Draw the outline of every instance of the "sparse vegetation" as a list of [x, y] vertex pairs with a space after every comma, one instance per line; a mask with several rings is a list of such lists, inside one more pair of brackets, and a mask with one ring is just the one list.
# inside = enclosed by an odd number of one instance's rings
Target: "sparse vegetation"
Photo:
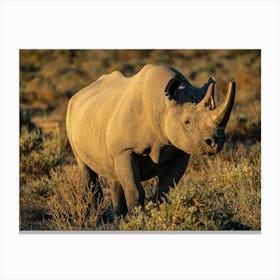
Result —
[[102, 216], [108, 207], [109, 201], [108, 196], [102, 201], [98, 203], [94, 203], [94, 184], [86, 188], [82, 185], [77, 167], [69, 169], [65, 172], [52, 172], [51, 176], [52, 182], [56, 187], [54, 191], [54, 194], [48, 202], [49, 213], [52, 218], [48, 224], [50, 229], [57, 230], [96, 230], [101, 223], [102, 225]]
[[30, 131], [25, 127], [23, 127], [20, 134], [20, 138], [19, 142], [20, 146], [20, 180], [21, 184], [25, 183], [29, 179], [39, 177], [44, 175], [48, 175], [51, 169], [57, 166], [62, 163], [63, 159], [63, 155], [65, 144], [65, 140], [59, 138], [52, 134], [44, 135], [40, 130], [36, 129]]
[[[196, 166], [191, 164], [189, 172], [194, 176], [186, 176], [178, 186], [169, 193], [167, 200], [160, 204], [155, 204], [148, 199], [143, 211], [139, 206], [133, 214], [120, 221], [120, 229], [125, 230], [235, 230], [260, 229], [260, 205], [261, 201], [260, 178], [260, 159], [255, 155], [259, 153], [259, 145], [257, 144], [252, 147], [247, 158], [239, 158], [239, 162], [235, 164], [228, 162], [217, 156], [212, 163], [220, 172], [213, 172], [209, 165], [207, 160], [198, 162], [202, 169], [195, 171]], [[202, 172], [206, 168], [211, 172]], [[208, 173], [212, 172], [212, 176], [209, 178]]]
[[[19, 143], [20, 147], [20, 230], [186, 230], [261, 230], [261, 128], [260, 79], [260, 50], [202, 50], [198, 51], [188, 50], [130, 50], [98, 50], [94, 51], [66, 50], [21, 50], [20, 55], [20, 87], [21, 127]], [[199, 86], [211, 75], [215, 75], [217, 82], [217, 101], [223, 99], [227, 80], [235, 78], [237, 85], [236, 102], [227, 128], [228, 140], [222, 152], [212, 157], [202, 156], [192, 156], [186, 173], [177, 187], [170, 192], [166, 201], [160, 204], [151, 202], [151, 197], [155, 189], [155, 179], [144, 182], [146, 197], [144, 209], [138, 208], [124, 218], [113, 217], [108, 190], [104, 185], [105, 199], [92, 208], [93, 186], [85, 190], [81, 185], [79, 173], [65, 134], [64, 121], [67, 101], [76, 91], [92, 82], [101, 75], [118, 69], [129, 75], [136, 73], [146, 63], [168, 64], [185, 74], [193, 84]]]

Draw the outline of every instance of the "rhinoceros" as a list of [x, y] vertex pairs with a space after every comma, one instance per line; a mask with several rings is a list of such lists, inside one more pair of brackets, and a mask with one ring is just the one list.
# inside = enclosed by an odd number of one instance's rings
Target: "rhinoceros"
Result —
[[187, 167], [190, 155], [195, 154], [213, 155], [221, 150], [225, 141], [225, 135], [224, 131], [234, 103], [235, 93], [235, 81], [229, 82], [227, 93], [224, 101], [216, 107], [214, 97], [215, 78], [211, 77], [201, 88], [194, 87], [180, 72], [170, 67], [160, 66], [148, 64], [132, 77], [127, 77], [118, 71], [103, 76], [71, 97], [68, 104], [66, 122], [67, 135], [75, 157], [81, 172], [84, 184], [95, 183], [95, 197], [102, 198], [102, 189], [98, 181], [98, 177], [104, 179], [109, 184], [114, 213], [118, 215], [125, 215], [136, 206], [144, 204], [145, 193], [140, 182], [158, 176], [158, 184], [154, 199], [161, 201], [169, 189], [179, 182]]

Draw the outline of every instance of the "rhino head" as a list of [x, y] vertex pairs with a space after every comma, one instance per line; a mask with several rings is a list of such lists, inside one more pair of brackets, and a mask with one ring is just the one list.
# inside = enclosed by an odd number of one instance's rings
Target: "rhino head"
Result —
[[216, 107], [214, 96], [215, 79], [211, 78], [200, 88], [193, 87], [180, 73], [170, 80], [165, 90], [166, 96], [168, 97], [167, 104], [168, 109], [164, 123], [164, 130], [170, 142], [179, 149], [189, 154], [203, 154], [212, 155], [220, 151], [223, 147], [225, 140], [225, 135], [224, 131], [229, 118], [234, 103], [235, 93], [235, 82], [229, 82], [227, 93], [224, 102]]

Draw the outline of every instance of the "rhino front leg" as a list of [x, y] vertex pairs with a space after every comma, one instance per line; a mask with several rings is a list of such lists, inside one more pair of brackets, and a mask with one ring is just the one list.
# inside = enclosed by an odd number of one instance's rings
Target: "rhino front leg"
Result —
[[118, 181], [113, 181], [115, 182], [109, 182], [110, 189], [112, 202], [113, 204], [114, 214], [120, 216], [118, 215], [122, 215], [125, 216], [127, 213], [127, 207], [126, 203], [125, 196], [123, 189], [121, 185]]
[[130, 151], [126, 151], [116, 156], [114, 160], [116, 174], [117, 174], [119, 181], [123, 189], [126, 201], [126, 206], [127, 204], [128, 211], [132, 210], [135, 206], [142, 205], [143, 207], [144, 203], [145, 194], [141, 185], [139, 168], [137, 162], [137, 161], [133, 155]]
[[166, 162], [164, 166], [161, 170], [158, 175], [159, 181], [157, 190], [154, 197], [154, 201], [162, 201], [162, 198], [164, 198], [166, 193], [168, 193], [169, 189], [174, 187], [174, 184], [177, 184], [183, 175], [187, 167], [189, 160], [189, 155], [185, 154], [186, 153], [180, 151], [180, 152], [176, 153], [173, 157]]

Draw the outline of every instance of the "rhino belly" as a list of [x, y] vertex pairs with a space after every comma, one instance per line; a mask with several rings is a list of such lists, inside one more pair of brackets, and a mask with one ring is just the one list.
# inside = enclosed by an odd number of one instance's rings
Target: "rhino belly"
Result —
[[157, 164], [154, 163], [148, 155], [146, 155], [134, 154], [135, 160], [137, 161], [139, 168], [141, 181], [147, 180], [152, 178], [156, 176]]
[[78, 156], [88, 167], [99, 175], [107, 178], [116, 180], [116, 175], [112, 158], [111, 158], [104, 153], [101, 152], [103, 147], [99, 148], [97, 144], [95, 147], [93, 143], [90, 148], [91, 149], [86, 149], [86, 146], [84, 145], [79, 146], [76, 148]]
[[[154, 177], [164, 173], [164, 172], [168, 166], [172, 166], [177, 159], [182, 157], [183, 152], [172, 146], [167, 146], [162, 148], [159, 159], [159, 163], [154, 163], [149, 155], [145, 155], [137, 154], [134, 155], [139, 167], [141, 180], [147, 180]], [[186, 155], [186, 160], [188, 160], [187, 157]]]

